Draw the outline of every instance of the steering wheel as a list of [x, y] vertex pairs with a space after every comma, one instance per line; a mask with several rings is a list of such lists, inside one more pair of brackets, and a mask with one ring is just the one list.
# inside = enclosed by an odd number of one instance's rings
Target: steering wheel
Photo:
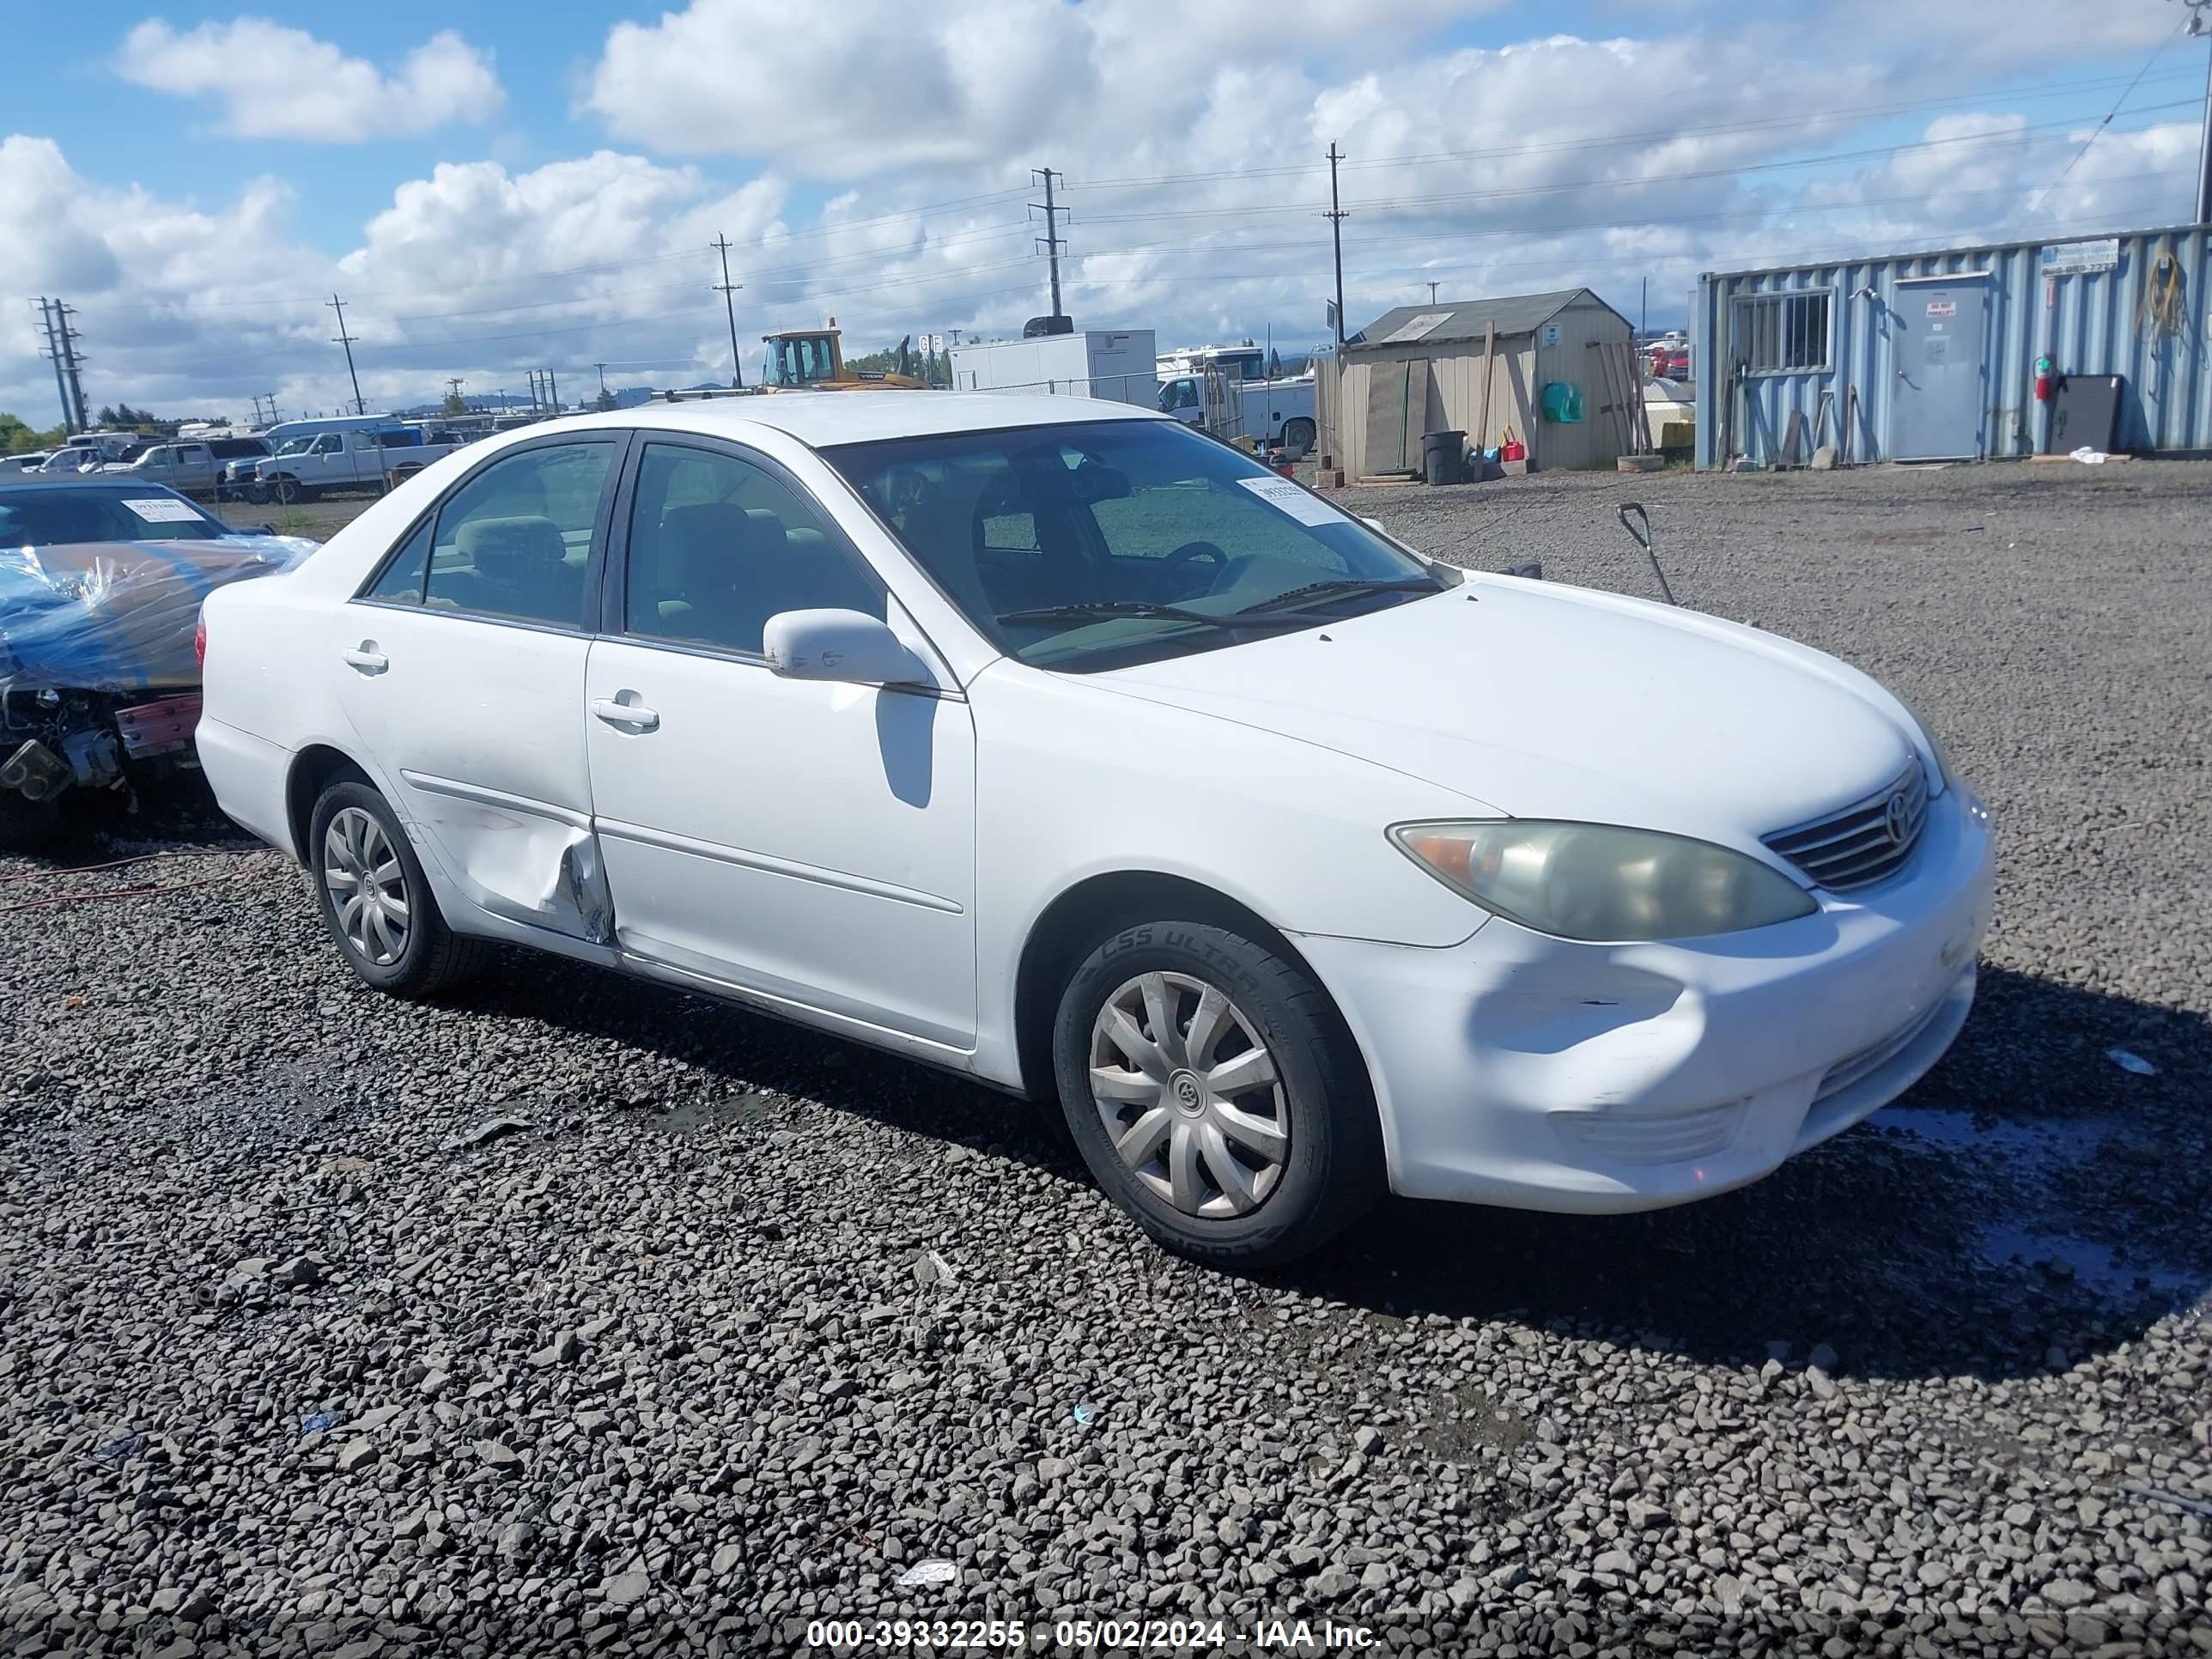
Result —
[[1212, 567], [1204, 586], [1194, 590], [1197, 594], [1210, 592], [1229, 562], [1227, 555], [1213, 543], [1195, 539], [1178, 546], [1165, 556], [1155, 586], [1164, 596], [1172, 597], [1184, 592], [1181, 574], [1186, 567], [1202, 559], [1209, 562]]

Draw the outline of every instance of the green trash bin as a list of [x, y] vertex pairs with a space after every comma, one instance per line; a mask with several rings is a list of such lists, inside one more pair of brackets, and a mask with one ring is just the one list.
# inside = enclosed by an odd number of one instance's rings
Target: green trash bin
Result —
[[1551, 382], [1541, 388], [1540, 404], [1543, 419], [1558, 423], [1578, 423], [1583, 420], [1583, 403], [1581, 387], [1570, 383]]

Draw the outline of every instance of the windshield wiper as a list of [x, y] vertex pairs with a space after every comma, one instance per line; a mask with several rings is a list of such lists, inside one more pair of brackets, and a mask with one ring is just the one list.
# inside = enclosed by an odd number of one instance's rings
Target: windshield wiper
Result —
[[1142, 601], [1100, 601], [1037, 607], [997, 614], [995, 620], [1003, 624], [1022, 625], [1065, 621], [1073, 622], [1129, 617], [1159, 619], [1200, 623], [1223, 629], [1243, 629], [1253, 627], [1302, 627], [1309, 624], [1297, 618], [1260, 616], [1247, 611], [1213, 614], [1171, 605]]
[[1293, 602], [1337, 595], [1367, 592], [1428, 592], [1442, 591], [1441, 585], [1427, 576], [1389, 579], [1370, 579], [1344, 577], [1319, 580], [1274, 595], [1232, 615], [1249, 617], [1272, 613]]

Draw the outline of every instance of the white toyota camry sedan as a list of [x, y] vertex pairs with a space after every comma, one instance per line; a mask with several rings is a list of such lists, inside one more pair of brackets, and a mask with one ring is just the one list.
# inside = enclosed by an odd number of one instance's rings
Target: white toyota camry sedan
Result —
[[458, 453], [381, 500], [295, 570], [213, 594], [204, 610], [204, 768], [228, 814], [304, 865], [337, 952], [372, 987], [432, 995], [479, 964], [489, 943], [525, 945], [716, 996], [973, 1075], [1057, 1111], [1099, 1183], [1163, 1243], [1212, 1262], [1266, 1264], [1311, 1250], [1381, 1193], [1589, 1213], [1666, 1206], [1747, 1183], [1892, 1100], [1937, 1060], [1966, 1019], [1993, 883], [1988, 815], [1909, 708], [1866, 676], [1816, 651], [1686, 610], [1435, 563], [1234, 450], [1152, 412], [1082, 399], [881, 392], [765, 395], [559, 420]]

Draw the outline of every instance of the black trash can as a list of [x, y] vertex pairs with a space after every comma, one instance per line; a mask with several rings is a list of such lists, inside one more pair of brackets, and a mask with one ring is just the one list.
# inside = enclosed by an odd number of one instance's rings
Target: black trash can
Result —
[[1424, 453], [1425, 481], [1431, 485], [1467, 483], [1465, 459], [1467, 434], [1462, 430], [1443, 430], [1424, 434]]

